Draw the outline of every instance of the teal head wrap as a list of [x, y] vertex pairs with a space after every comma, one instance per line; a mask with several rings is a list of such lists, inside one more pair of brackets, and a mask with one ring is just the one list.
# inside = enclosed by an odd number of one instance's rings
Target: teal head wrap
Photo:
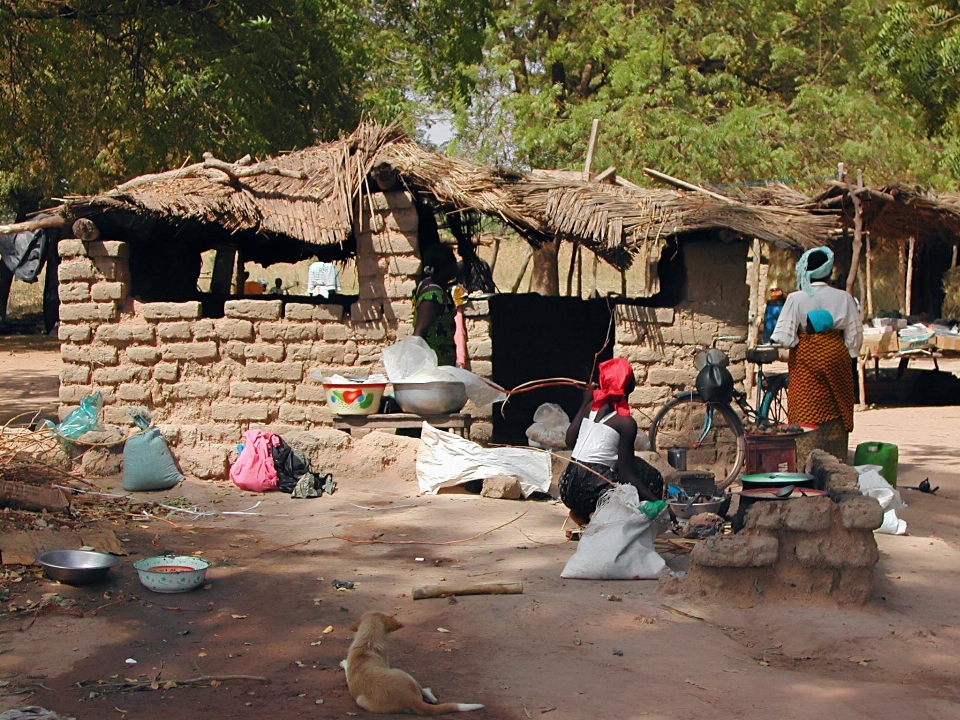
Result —
[[[796, 272], [797, 286], [805, 292], [811, 297], [814, 295], [810, 280], [818, 280], [829, 277], [834, 265], [834, 254], [832, 250], [826, 247], [818, 247], [807, 251], [801, 256], [796, 266]], [[814, 253], [823, 253], [827, 258], [826, 262], [818, 268], [808, 271], [807, 266], [809, 259]]]

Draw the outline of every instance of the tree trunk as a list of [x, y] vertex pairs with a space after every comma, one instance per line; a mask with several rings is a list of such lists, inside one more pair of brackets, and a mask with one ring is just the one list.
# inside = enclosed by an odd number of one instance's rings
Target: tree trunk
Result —
[[46, 266], [43, 293], [43, 313], [45, 332], [49, 335], [59, 320], [59, 316], [58, 271], [59, 265], [58, 240], [61, 234], [54, 230], [49, 233], [46, 255]]
[[540, 248], [535, 249], [533, 255], [533, 263], [531, 291], [546, 296], [559, 296], [559, 279], [558, 256], [560, 242], [559, 238], [551, 242], [542, 244]]

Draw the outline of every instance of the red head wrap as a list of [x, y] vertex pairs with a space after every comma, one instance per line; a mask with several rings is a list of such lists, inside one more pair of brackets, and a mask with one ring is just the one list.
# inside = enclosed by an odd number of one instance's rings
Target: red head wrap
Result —
[[603, 362], [599, 366], [599, 388], [593, 391], [593, 400], [591, 406], [592, 410], [598, 410], [608, 403], [612, 404], [618, 415], [628, 416], [630, 412], [626, 397], [626, 388], [633, 379], [633, 372], [630, 363], [622, 358], [614, 358]]

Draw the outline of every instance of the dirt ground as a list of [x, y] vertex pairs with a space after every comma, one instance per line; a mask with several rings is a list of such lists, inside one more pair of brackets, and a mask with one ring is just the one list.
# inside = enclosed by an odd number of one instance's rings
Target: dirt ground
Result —
[[[418, 497], [416, 485], [389, 473], [338, 477], [339, 489], [333, 497], [296, 501], [279, 494], [255, 496], [225, 484], [194, 481], [148, 498], [185, 496], [205, 511], [244, 510], [261, 501], [252, 514], [175, 520], [177, 526], [144, 517], [112, 525], [129, 554], [105, 583], [78, 589], [33, 577], [4, 579], [12, 603], [22, 607], [49, 592], [75, 600], [85, 615], [16, 613], [0, 615], [0, 710], [36, 704], [76, 718], [151, 718], [372, 717], [350, 700], [339, 664], [350, 642], [349, 623], [367, 609], [395, 613], [405, 627], [391, 637], [392, 659], [446, 701], [481, 702], [487, 707], [468, 717], [519, 720], [547, 715], [552, 720], [577, 720], [588, 717], [674, 719], [694, 718], [944, 720], [960, 717], [960, 472], [953, 458], [960, 407], [881, 409], [858, 413], [852, 443], [879, 439], [900, 445], [900, 486], [915, 486], [926, 477], [941, 490], [934, 496], [904, 489], [909, 536], [877, 536], [881, 552], [872, 602], [859, 609], [799, 598], [793, 603], [766, 602], [760, 594], [750, 603], [723, 604], [659, 595], [656, 582], [563, 581], [558, 574], [574, 549], [559, 533], [565, 511], [558, 503], [491, 500], [463, 494]], [[165, 551], [200, 554], [212, 561], [209, 588], [182, 595], [155, 595], [138, 584], [132, 561]], [[413, 585], [522, 581], [524, 594], [412, 601]], [[57, 363], [20, 355], [14, 367], [4, 355], [4, 391], [27, 382], [46, 389]], [[268, 680], [226, 679], [174, 687], [170, 682], [201, 676], [256, 675]], [[157, 690], [113, 692], [123, 679], [157, 680]], [[356, 582], [354, 590], [335, 590], [333, 580]], [[682, 571], [687, 558], [673, 557], [668, 564]], [[41, 389], [23, 400], [48, 398]]]

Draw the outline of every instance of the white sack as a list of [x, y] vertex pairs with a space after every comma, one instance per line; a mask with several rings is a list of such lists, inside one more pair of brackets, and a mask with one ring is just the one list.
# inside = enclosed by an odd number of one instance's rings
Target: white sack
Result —
[[859, 489], [863, 495], [877, 499], [884, 511], [883, 524], [874, 532], [887, 534], [902, 535], [906, 533], [907, 526], [906, 521], [898, 518], [895, 510], [907, 507], [899, 492], [889, 483], [885, 480], [880, 472], [883, 467], [876, 465], [855, 466], [859, 473], [858, 480]]
[[561, 574], [561, 578], [602, 580], [607, 579], [656, 579], [668, 571], [665, 562], [653, 548], [659, 523], [650, 520], [636, 509], [640, 502], [637, 488], [628, 484], [619, 484], [600, 498], [597, 509], [582, 535], [576, 551], [566, 564]]
[[566, 432], [570, 424], [570, 418], [561, 407], [554, 403], [543, 403], [535, 412], [533, 416], [533, 424], [526, 429], [525, 433], [528, 438], [543, 447], [566, 448]]
[[453, 486], [474, 480], [481, 480], [499, 475], [509, 475], [518, 477], [524, 498], [536, 491], [549, 493], [552, 476], [551, 461], [549, 454], [521, 448], [485, 448], [456, 434], [439, 430], [424, 421], [417, 454], [416, 473], [421, 493], [436, 494], [440, 488]]

